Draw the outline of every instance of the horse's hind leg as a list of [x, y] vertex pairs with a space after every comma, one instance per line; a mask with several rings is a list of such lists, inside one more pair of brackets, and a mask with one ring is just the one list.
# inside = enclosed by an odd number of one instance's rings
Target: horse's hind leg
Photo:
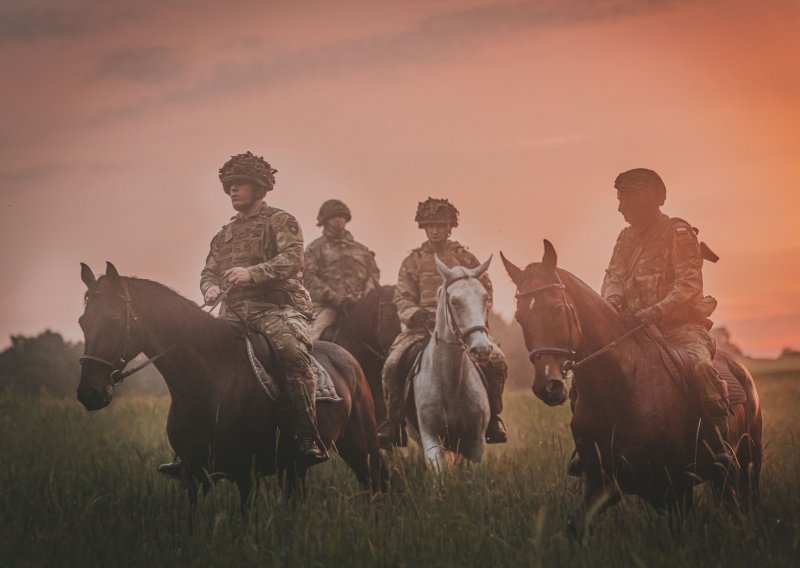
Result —
[[355, 404], [343, 435], [336, 444], [337, 451], [354, 473], [360, 484], [374, 492], [386, 490], [387, 486], [388, 473], [380, 453], [377, 438], [375, 421], [373, 416]]

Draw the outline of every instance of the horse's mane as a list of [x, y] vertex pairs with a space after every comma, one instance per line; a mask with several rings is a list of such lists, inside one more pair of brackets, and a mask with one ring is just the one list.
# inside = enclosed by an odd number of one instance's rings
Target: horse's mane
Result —
[[161, 321], [171, 324], [178, 322], [188, 338], [193, 338], [193, 342], [200, 341], [209, 341], [215, 344], [231, 337], [226, 323], [202, 310], [196, 303], [184, 297], [170, 287], [155, 281], [133, 277], [122, 277], [123, 282], [127, 284], [131, 300], [136, 306], [136, 310], [149, 315], [156, 321]]

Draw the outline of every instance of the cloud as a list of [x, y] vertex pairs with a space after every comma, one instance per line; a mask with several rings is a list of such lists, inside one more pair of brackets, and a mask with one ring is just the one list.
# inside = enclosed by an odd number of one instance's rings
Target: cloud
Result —
[[90, 22], [75, 10], [54, 7], [34, 6], [26, 5], [0, 9], [0, 44], [32, 41], [43, 38], [54, 38], [75, 37], [86, 31]]
[[178, 49], [156, 46], [150, 47], [128, 47], [115, 50], [107, 54], [98, 62], [93, 77], [98, 79], [119, 78], [136, 82], [158, 82], [170, 79], [178, 79], [184, 75], [188, 68], [184, 61], [180, 57]]

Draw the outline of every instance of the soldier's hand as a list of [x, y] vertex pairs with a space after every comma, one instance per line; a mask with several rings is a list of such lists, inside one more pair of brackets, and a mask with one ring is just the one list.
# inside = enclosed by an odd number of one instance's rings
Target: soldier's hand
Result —
[[654, 324], [658, 323], [661, 319], [662, 315], [660, 309], [656, 306], [652, 306], [640, 310], [635, 314], [635, 318], [641, 322], [647, 324]]
[[213, 304], [219, 297], [222, 293], [220, 287], [216, 286], [212, 286], [206, 290], [204, 296], [205, 304], [209, 305]]
[[427, 310], [423, 309], [419, 309], [412, 315], [409, 321], [409, 326], [413, 328], [419, 328], [430, 327], [433, 323], [435, 319], [435, 314]]
[[233, 267], [224, 272], [222, 276], [225, 280], [233, 284], [240, 284], [252, 282], [252, 276], [249, 270], [243, 267]]

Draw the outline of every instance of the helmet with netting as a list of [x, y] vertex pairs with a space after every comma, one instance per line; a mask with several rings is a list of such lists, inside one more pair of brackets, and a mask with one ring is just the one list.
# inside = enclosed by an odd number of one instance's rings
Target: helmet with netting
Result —
[[458, 210], [446, 199], [429, 198], [427, 200], [418, 204], [415, 220], [420, 228], [433, 224], [447, 223], [452, 227], [457, 227], [459, 214]]
[[350, 210], [345, 203], [337, 199], [331, 199], [324, 202], [321, 206], [317, 218], [318, 226], [322, 226], [330, 219], [336, 217], [344, 217], [348, 223], [352, 218]]
[[264, 191], [271, 191], [274, 187], [276, 169], [272, 168], [269, 163], [264, 160], [263, 157], [257, 156], [248, 151], [243, 154], [238, 154], [231, 157], [219, 170], [219, 178], [226, 193], [230, 193], [230, 186], [237, 181], [248, 181], [254, 183], [264, 189]]

